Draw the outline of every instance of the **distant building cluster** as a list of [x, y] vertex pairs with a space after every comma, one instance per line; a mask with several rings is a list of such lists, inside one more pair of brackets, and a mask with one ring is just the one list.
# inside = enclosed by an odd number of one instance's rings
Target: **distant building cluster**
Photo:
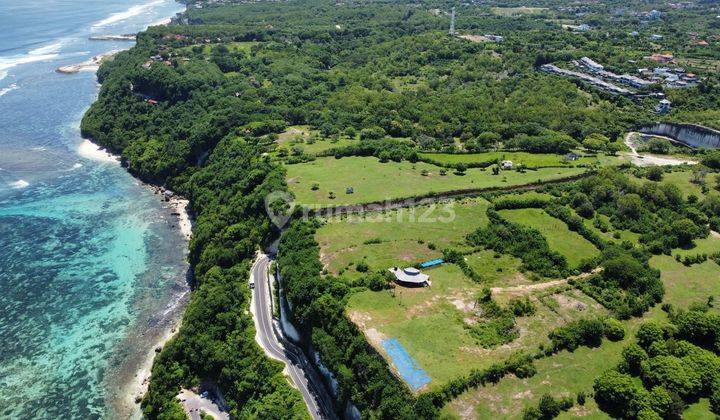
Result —
[[664, 86], [671, 88], [683, 88], [693, 86], [698, 82], [697, 74], [686, 72], [684, 68], [678, 67], [657, 67], [653, 69], [642, 68], [638, 69], [638, 73], [647, 78], [653, 83], [664, 84]]
[[620, 87], [612, 83], [607, 82], [598, 77], [585, 73], [568, 70], [560, 68], [552, 64], [545, 64], [540, 67], [540, 70], [551, 73], [560, 75], [566, 77], [576, 78], [600, 89], [613, 94], [626, 95], [631, 95], [632, 93], [630, 90]]
[[655, 82], [644, 79], [634, 75], [626, 74], [619, 75], [615, 73], [605, 70], [604, 66], [587, 57], [583, 57], [580, 61], [573, 61], [573, 64], [577, 67], [584, 68], [588, 70], [596, 76], [601, 78], [604, 80], [624, 84], [639, 89], [645, 89], [651, 86]]
[[[657, 67], [651, 70], [646, 68], [637, 68], [638, 75], [628, 74], [617, 74], [607, 70], [603, 65], [588, 57], [583, 57], [579, 60], [573, 60], [572, 64], [583, 72], [572, 72], [574, 77], [579, 77], [603, 89], [613, 93], [624, 94], [633, 93], [615, 85], [615, 83], [642, 90], [646, 89], [655, 84], [661, 84], [668, 88], [681, 88], [693, 86], [699, 81], [696, 74], [687, 72], [681, 67]], [[663, 63], [674, 62], [674, 56], [667, 54], [656, 54], [651, 57], [645, 57], [654, 61]], [[549, 67], [545, 71], [558, 72]], [[596, 79], [600, 80], [604, 83], [599, 83]], [[581, 77], [577, 74], [585, 75]]]

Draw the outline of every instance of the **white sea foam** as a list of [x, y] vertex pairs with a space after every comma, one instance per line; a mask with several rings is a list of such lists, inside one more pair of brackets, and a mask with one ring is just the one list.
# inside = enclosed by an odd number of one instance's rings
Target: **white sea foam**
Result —
[[149, 26], [160, 26], [169, 24], [172, 20], [171, 18], [167, 18], [160, 20], [150, 24]]
[[83, 157], [92, 160], [100, 161], [105, 162], [110, 162], [119, 163], [117, 157], [109, 153], [102, 149], [97, 145], [88, 140], [84, 140], [80, 145], [77, 150], [78, 154]]
[[36, 56], [40, 56], [49, 54], [54, 53], [58, 53], [62, 47], [63, 43], [62, 41], [58, 41], [54, 43], [30, 51], [27, 55]]
[[8, 75], [8, 70], [19, 65], [42, 61], [46, 61], [55, 58], [59, 55], [57, 52], [47, 52], [41, 51], [46, 47], [42, 47], [32, 51], [25, 55], [19, 55], [4, 57], [0, 57], [0, 81]]
[[26, 181], [21, 179], [14, 182], [9, 183], [9, 186], [14, 189], [21, 189], [26, 187], [30, 184]]
[[4, 88], [0, 89], [0, 97], [1, 97], [10, 92], [19, 88], [17, 84], [13, 83], [8, 86]]
[[164, 0], [157, 0], [150, 3], [140, 5], [132, 6], [127, 10], [123, 12], [114, 13], [108, 17], [93, 24], [91, 28], [95, 29], [107, 26], [112, 25], [143, 13], [155, 6], [162, 4], [166, 1]]

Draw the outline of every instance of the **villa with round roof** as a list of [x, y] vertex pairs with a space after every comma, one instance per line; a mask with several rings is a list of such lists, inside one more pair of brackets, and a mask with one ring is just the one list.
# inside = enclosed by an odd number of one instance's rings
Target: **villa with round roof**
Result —
[[399, 267], [394, 267], [388, 270], [394, 274], [397, 283], [405, 286], [414, 287], [421, 287], [429, 285], [429, 275], [424, 274], [418, 269], [413, 267], [409, 267], [402, 269], [397, 268]]

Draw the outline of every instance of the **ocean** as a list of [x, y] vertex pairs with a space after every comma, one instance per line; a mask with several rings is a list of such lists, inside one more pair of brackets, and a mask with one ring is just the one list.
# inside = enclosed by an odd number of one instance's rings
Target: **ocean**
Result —
[[93, 70], [68, 75], [54, 72], [57, 67], [85, 62], [100, 54], [131, 47], [131, 41], [89, 41], [90, 36], [134, 33], [182, 12], [184, 6], [171, 0], [1, 0], [0, 5], [0, 129], [0, 418], [66, 419], [123, 418], [137, 417], [139, 412], [132, 398], [144, 376], [138, 373], [160, 339], [178, 321], [188, 294], [186, 253], [188, 244], [169, 205], [123, 170], [118, 163], [83, 151], [79, 120], [96, 97], [99, 87]]

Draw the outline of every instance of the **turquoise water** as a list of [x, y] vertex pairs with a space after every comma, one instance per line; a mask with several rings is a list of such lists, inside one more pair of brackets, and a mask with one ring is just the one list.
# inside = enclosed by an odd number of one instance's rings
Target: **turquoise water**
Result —
[[115, 163], [84, 158], [78, 154], [80, 117], [96, 97], [98, 88], [93, 71], [64, 76], [53, 71], [60, 66], [82, 62], [97, 54], [132, 46], [125, 42], [88, 41], [90, 35], [133, 33], [180, 11], [182, 6], [170, 0], [122, 1], [56, 0], [3, 0], [0, 4], [0, 25], [4, 33], [0, 40], [0, 291], [0, 418], [126, 418], [134, 414], [126, 385], [134, 381], [134, 375], [160, 335], [178, 320], [187, 294], [186, 243], [168, 206]]
[[431, 381], [431, 378], [427, 374], [410, 355], [396, 338], [382, 340], [381, 345], [391, 358], [391, 362], [405, 382], [414, 390], [418, 390]]

